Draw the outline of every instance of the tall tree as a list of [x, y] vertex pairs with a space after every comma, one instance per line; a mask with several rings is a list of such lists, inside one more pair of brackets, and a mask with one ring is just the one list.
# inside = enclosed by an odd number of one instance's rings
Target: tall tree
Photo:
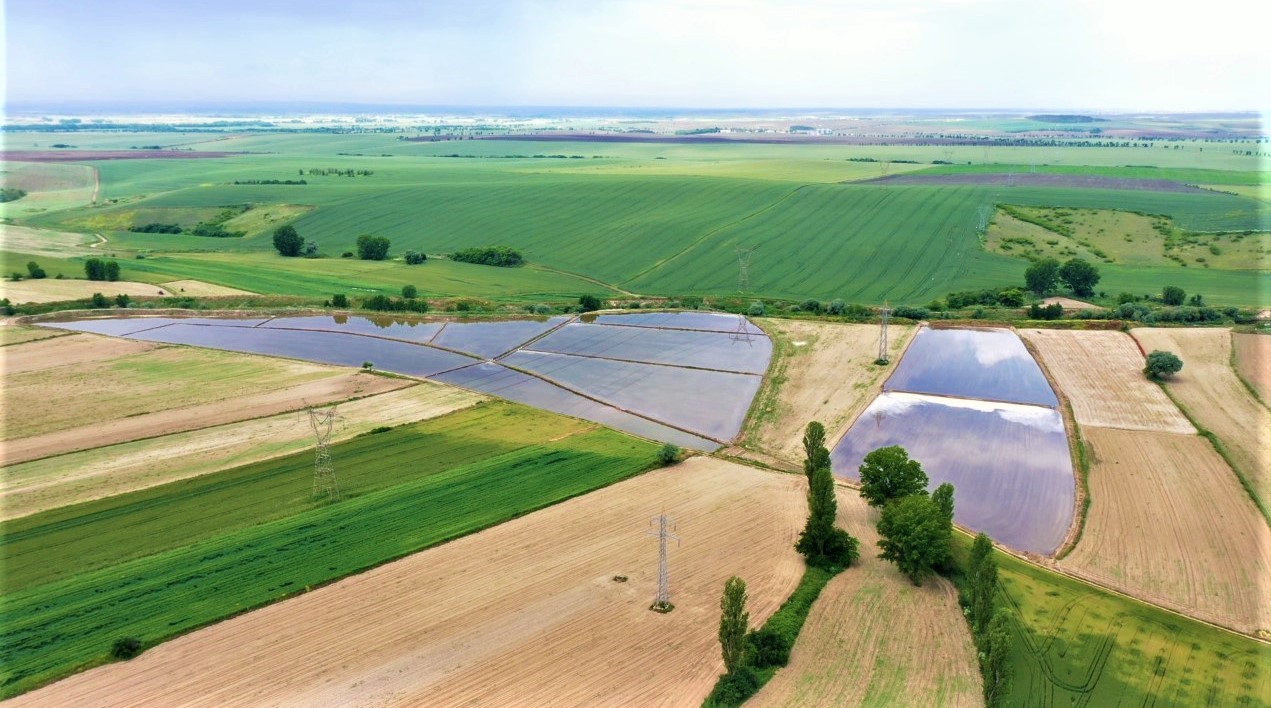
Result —
[[984, 651], [985, 657], [982, 669], [986, 707], [991, 708], [1006, 705], [1013, 676], [1013, 667], [1010, 661], [1010, 620], [1008, 611], [1003, 608], [996, 611], [989, 623]]
[[275, 247], [282, 256], [295, 257], [300, 255], [304, 246], [304, 240], [292, 225], [287, 224], [278, 227], [273, 234], [273, 243]]
[[993, 611], [998, 573], [996, 562], [993, 556], [993, 542], [983, 533], [977, 535], [972, 545], [968, 573], [968, 581], [970, 589], [969, 606], [973, 634], [977, 637], [985, 636]]
[[872, 506], [882, 506], [890, 500], [914, 494], [924, 494], [928, 479], [920, 464], [915, 460], [911, 460], [902, 446], [889, 446], [874, 450], [866, 455], [859, 469], [860, 489], [861, 496]]
[[732, 576], [726, 582], [721, 600], [721, 616], [719, 628], [719, 639], [726, 672], [731, 674], [742, 665], [745, 651], [745, 638], [749, 622], [749, 616], [746, 610], [747, 594], [745, 581], [736, 576]]
[[812, 421], [807, 425], [803, 439], [803, 446], [805, 453], [805, 459], [803, 465], [805, 476], [811, 481], [813, 471], [822, 466], [830, 466], [829, 452], [825, 445], [826, 436], [823, 425], [817, 421]]
[[880, 537], [879, 546], [883, 551], [878, 557], [894, 562], [900, 571], [906, 574], [915, 585], [921, 585], [923, 580], [934, 572], [935, 568], [946, 563], [948, 559], [951, 530], [942, 510], [926, 494], [915, 494], [893, 500], [884, 506], [877, 526]]
[[1078, 296], [1089, 296], [1093, 294], [1095, 286], [1101, 278], [1096, 267], [1081, 258], [1073, 258], [1065, 263], [1058, 272], [1058, 277]]
[[859, 542], [844, 530], [836, 528], [837, 504], [834, 480], [831, 468], [829, 452], [824, 446], [824, 428], [819, 422], [813, 421], [805, 428], [804, 447], [807, 455], [804, 461], [804, 469], [808, 479], [808, 518], [796, 544], [796, 550], [803, 554], [810, 565], [848, 567], [859, 558]]
[[1055, 258], [1043, 258], [1032, 263], [1025, 271], [1025, 280], [1027, 287], [1037, 295], [1042, 296], [1053, 290], [1058, 279], [1060, 264]]

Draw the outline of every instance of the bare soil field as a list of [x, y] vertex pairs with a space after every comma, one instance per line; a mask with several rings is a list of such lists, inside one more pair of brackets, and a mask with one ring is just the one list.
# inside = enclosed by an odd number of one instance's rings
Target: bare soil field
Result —
[[934, 578], [917, 588], [890, 563], [877, 559], [876, 515], [853, 490], [839, 488], [839, 524], [861, 540], [861, 562], [830, 581], [813, 607], [787, 665], [748, 705], [760, 707], [873, 706], [982, 706], [981, 682], [974, 645], [958, 602], [956, 589], [944, 578]]
[[[45, 256], [56, 258], [62, 258], [93, 253], [90, 245], [98, 240], [90, 234], [60, 231], [8, 224], [0, 224], [0, 237], [5, 249], [36, 257]], [[37, 281], [24, 280], [16, 283], [8, 281], [0, 282], [0, 288], [24, 285], [36, 285], [50, 281], [62, 283], [67, 281], [56, 281], [57, 269], [49, 268], [48, 276], [45, 280]], [[82, 277], [83, 269], [76, 272], [61, 273], [69, 277]], [[12, 296], [4, 295], [12, 301], [17, 302]], [[25, 259], [21, 263], [24, 274]], [[109, 284], [101, 281], [102, 286]]]
[[[736, 574], [747, 580], [752, 625], [764, 621], [796, 586], [804, 565], [791, 544], [805, 512], [803, 480], [799, 476], [772, 474], [710, 458], [694, 458], [680, 465], [655, 471], [170, 641], [130, 661], [99, 667], [11, 700], [12, 706], [259, 705], [407, 705], [698, 706], [723, 670], [717, 642], [719, 599], [726, 578]], [[673, 613], [650, 612], [656, 584], [657, 542], [647, 534], [649, 517], [664, 509], [676, 519], [683, 543], [669, 548]]]
[[[259, 416], [301, 406], [300, 397], [287, 390], [324, 379], [340, 379], [350, 376], [347, 369], [234, 353], [179, 347], [159, 347], [92, 335], [80, 335], [6, 347], [3, 353], [8, 368], [3, 381], [4, 408], [0, 412], [0, 433], [6, 441], [89, 426], [95, 431], [82, 445], [89, 446], [104, 444], [102, 422], [127, 423], [129, 418], [195, 406], [207, 407], [199, 414], [220, 416], [197, 427], [250, 417], [243, 398], [252, 396]], [[151, 436], [176, 431], [181, 428], [153, 418]], [[306, 395], [317, 395], [323, 389], [306, 390]], [[385, 386], [367, 381], [366, 388]], [[278, 402], [265, 404], [272, 396]]]
[[23, 280], [18, 282], [4, 281], [0, 282], [0, 297], [7, 298], [15, 304], [56, 302], [89, 298], [95, 293], [100, 293], [112, 299], [117, 295], [124, 294], [131, 297], [160, 296], [168, 296], [173, 294], [164, 288], [153, 284], [127, 281], [113, 281], [109, 282], [68, 279], [45, 278], [38, 280]]
[[[787, 462], [799, 462], [802, 458], [801, 434], [809, 421], [818, 420], [825, 425], [831, 445], [875, 395], [892, 367], [876, 366], [879, 329], [873, 325], [821, 323], [767, 319], [759, 322], [774, 338], [774, 358], [780, 357], [769, 383], [761, 390], [747, 435], [749, 443]], [[912, 327], [893, 326], [889, 329], [894, 363], [913, 333]]]
[[249, 295], [254, 293], [242, 290], [195, 280], [180, 280], [160, 284], [160, 286], [172, 293], [197, 297], [207, 297], [241, 295]]
[[[119, 494], [298, 452], [313, 447], [313, 437], [307, 419], [291, 412], [56, 456], [6, 467], [0, 479], [0, 520], [7, 520], [66, 505]], [[379, 426], [394, 426], [433, 418], [473, 405], [486, 397], [460, 389], [424, 382], [406, 388], [342, 403], [337, 410], [343, 420], [332, 436], [333, 443], [348, 439]]]
[[1240, 376], [1256, 390], [1264, 402], [1271, 402], [1271, 336], [1245, 333], [1232, 333], [1236, 366]]
[[1183, 369], [1164, 384], [1170, 392], [1199, 424], [1218, 437], [1238, 471], [1247, 478], [1264, 505], [1271, 505], [1271, 411], [1257, 401], [1239, 379], [1231, 366], [1231, 333], [1225, 329], [1139, 328], [1131, 331], [1148, 352], [1158, 349], [1175, 352], [1184, 362]]
[[1158, 386], [1147, 380], [1142, 373], [1145, 361], [1134, 341], [1122, 332], [1106, 331], [1021, 330], [1019, 334], [1036, 349], [1062, 392], [1068, 397], [1078, 425], [1187, 434], [1195, 434], [1195, 429]]
[[1058, 304], [1066, 310], [1075, 310], [1098, 309], [1098, 306], [1086, 302], [1064, 297], [1049, 297], [1042, 300], [1042, 305]]
[[79, 450], [93, 449], [124, 442], [165, 435], [298, 410], [307, 404], [320, 405], [392, 391], [413, 384], [408, 380], [382, 377], [355, 371], [346, 371], [316, 380], [297, 383], [289, 387], [236, 396], [204, 404], [190, 405], [101, 422], [5, 441], [0, 446], [0, 465], [10, 465]]
[[1084, 434], [1092, 452], [1091, 503], [1084, 534], [1072, 553], [1057, 564], [1062, 568], [1126, 593], [1189, 615], [1247, 633], [1271, 628], [1271, 530], [1223, 460], [1206, 440], [1199, 436], [1089, 428]]

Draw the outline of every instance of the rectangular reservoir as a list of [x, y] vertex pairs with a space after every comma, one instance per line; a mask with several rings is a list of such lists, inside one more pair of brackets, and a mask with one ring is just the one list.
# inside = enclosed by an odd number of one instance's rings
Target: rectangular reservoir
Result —
[[685, 330], [609, 326], [596, 324], [571, 323], [530, 345], [530, 350], [647, 363], [654, 363], [756, 374], [765, 373], [771, 356], [772, 346], [768, 337], [758, 336], [739, 337], [733, 334]]
[[971, 330], [967, 329], [936, 329], [922, 328], [918, 332], [894, 372], [884, 385], [884, 391], [904, 391], [1057, 407], [1058, 400], [1040, 367], [1014, 332], [1004, 329]]

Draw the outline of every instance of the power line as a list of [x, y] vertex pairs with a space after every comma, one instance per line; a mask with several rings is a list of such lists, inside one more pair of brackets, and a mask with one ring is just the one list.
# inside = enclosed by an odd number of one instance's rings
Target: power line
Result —
[[749, 330], [749, 323], [743, 315], [738, 315], [738, 321], [737, 326], [733, 333], [729, 337], [734, 342], [740, 342], [744, 341], [748, 346], [752, 346], [751, 334]]
[[649, 535], [657, 536], [659, 540], [659, 561], [657, 594], [655, 600], [650, 609], [663, 613], [670, 612], [675, 606], [670, 602], [669, 579], [667, 556], [667, 540], [672, 539], [679, 543], [679, 537], [670, 532], [675, 529], [674, 521], [663, 511], [656, 519], [658, 526], [657, 532], [649, 532]]

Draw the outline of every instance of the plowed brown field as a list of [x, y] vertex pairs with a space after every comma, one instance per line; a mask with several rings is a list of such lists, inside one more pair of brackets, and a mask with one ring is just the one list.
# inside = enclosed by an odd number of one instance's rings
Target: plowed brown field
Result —
[[[490, 706], [698, 706], [723, 670], [717, 642], [720, 591], [727, 577], [738, 574], [748, 582], [752, 625], [763, 621], [796, 586], [804, 565], [791, 546], [805, 512], [803, 479], [696, 457], [680, 465], [650, 473], [173, 640], [130, 661], [97, 668], [13, 699], [12, 706], [265, 705]], [[657, 542], [647, 534], [649, 517], [664, 509], [676, 519], [683, 543], [669, 548], [673, 612], [664, 615], [649, 611], [656, 587]]]
[[[804, 428], [813, 419], [823, 423], [832, 442], [873, 398], [891, 367], [875, 366], [880, 328], [874, 325], [839, 324], [767, 319], [761, 321], [762, 328], [774, 334], [774, 344], [783, 351], [770, 385], [776, 386], [776, 396], [766, 397], [763, 390], [755, 415], [758, 422], [749, 440], [762, 450], [788, 462], [799, 462], [802, 458], [801, 440]], [[889, 329], [894, 363], [913, 331], [912, 327], [893, 326]]]
[[1235, 350], [1236, 366], [1241, 376], [1257, 390], [1263, 401], [1271, 404], [1271, 336], [1245, 333], [1233, 333], [1233, 339]]
[[1143, 376], [1144, 358], [1133, 340], [1124, 333], [1108, 331], [1021, 330], [1020, 335], [1037, 349], [1046, 367], [1070, 403], [1078, 425], [1187, 434], [1195, 433], [1195, 429], [1161, 390]]
[[873, 706], [979, 706], [983, 704], [976, 652], [953, 585], [939, 577], [917, 588], [892, 565], [877, 558], [876, 512], [868, 508], [853, 490], [839, 488], [839, 524], [862, 541], [861, 563], [833, 579], [814, 604], [787, 666], [747, 705], [760, 707]]
[[1271, 628], [1271, 531], [1228, 467], [1206, 439], [1199, 436], [1089, 428], [1083, 431], [1093, 457], [1089, 478], [1092, 500], [1082, 540], [1058, 566], [1126, 593], [1189, 615], [1245, 632]]
[[[0, 521], [70, 504], [127, 492], [309, 449], [314, 443], [308, 422], [291, 412], [277, 415], [56, 456], [7, 467], [0, 479]], [[393, 426], [436, 417], [474, 404], [486, 397], [464, 390], [425, 382], [402, 390], [379, 394], [341, 404], [338, 410], [342, 420], [331, 440], [336, 443], [381, 426]]]
[[1198, 423], [1218, 437], [1238, 471], [1247, 478], [1264, 505], [1271, 506], [1271, 412], [1252, 396], [1231, 367], [1231, 338], [1228, 329], [1140, 328], [1131, 331], [1147, 351], [1162, 350], [1175, 352], [1184, 362], [1183, 369], [1164, 384]]

